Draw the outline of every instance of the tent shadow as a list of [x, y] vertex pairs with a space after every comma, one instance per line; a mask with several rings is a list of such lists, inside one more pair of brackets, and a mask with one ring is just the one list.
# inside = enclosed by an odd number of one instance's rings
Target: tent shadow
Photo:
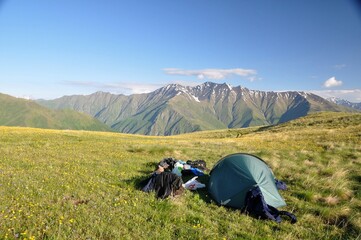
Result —
[[124, 185], [129, 186], [133, 186], [136, 190], [140, 190], [146, 185], [147, 181], [151, 175], [154, 170], [156, 169], [157, 165], [157, 163], [155, 162], [149, 162], [142, 164], [144, 165], [144, 169], [140, 170], [137, 171], [143, 175], [141, 176], [137, 176], [123, 180], [118, 184], [115, 184], [119, 187], [121, 187]]

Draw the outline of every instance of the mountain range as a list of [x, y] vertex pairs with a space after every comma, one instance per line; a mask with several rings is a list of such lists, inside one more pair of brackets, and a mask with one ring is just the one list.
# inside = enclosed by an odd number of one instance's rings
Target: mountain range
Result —
[[327, 98], [328, 101], [335, 103], [339, 105], [347, 107], [352, 108], [359, 110], [361, 110], [361, 102], [359, 103], [354, 103], [340, 98], [330, 97], [332, 98]]
[[42, 106], [33, 101], [14, 97], [4, 94], [0, 94], [0, 125], [5, 126], [17, 126], [41, 128], [58, 129], [88, 130], [107, 131], [111, 131], [111, 129], [106, 125], [86, 114], [77, 112], [73, 110], [52, 110]]
[[311, 93], [294, 91], [280, 92], [269, 92], [252, 90], [239, 86], [233, 87], [225, 83], [221, 84], [207, 82], [194, 87], [171, 84], [149, 93], [126, 95], [117, 95], [103, 92], [99, 92], [89, 95], [80, 95], [66, 96], [52, 100], [37, 100], [39, 104], [52, 109], [69, 109], [88, 114], [92, 116], [118, 132], [151, 135], [170, 135], [205, 130], [231, 128], [238, 128], [261, 125], [273, 125], [301, 117], [313, 112], [326, 111], [353, 111], [349, 108], [331, 102]]

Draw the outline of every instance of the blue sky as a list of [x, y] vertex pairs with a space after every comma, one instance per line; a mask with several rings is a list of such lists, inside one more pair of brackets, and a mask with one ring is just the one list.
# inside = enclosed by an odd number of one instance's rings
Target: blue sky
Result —
[[355, 102], [361, 102], [361, 9], [356, 0], [273, 0], [230, 0], [224, 1], [216, 0], [143, 1], [101, 0], [35, 0], [31, 1], [9, 0], [0, 0], [0, 92], [20, 97], [53, 99], [64, 95], [89, 94], [98, 91], [127, 94], [149, 92], [170, 83], [177, 83], [192, 86], [208, 81], [220, 83], [226, 82], [234, 86], [240, 85], [254, 90], [277, 91], [293, 90], [314, 92], [322, 96], [336, 96]]

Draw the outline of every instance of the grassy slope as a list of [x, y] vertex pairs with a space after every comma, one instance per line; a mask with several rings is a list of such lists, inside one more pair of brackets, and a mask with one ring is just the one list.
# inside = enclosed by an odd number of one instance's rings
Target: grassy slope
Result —
[[[244, 129], [220, 130], [168, 137], [151, 137], [110, 133], [50, 130], [4, 127], [0, 128], [0, 239], [12, 238], [91, 239], [236, 239], [350, 239], [359, 237], [361, 226], [360, 208], [361, 204], [360, 182], [361, 170], [361, 114], [321, 113], [273, 127], [256, 127]], [[235, 152], [246, 152], [258, 155], [270, 164], [277, 178], [286, 182], [290, 190], [280, 192], [288, 204], [284, 209], [295, 213], [299, 222], [292, 226], [287, 220], [279, 224], [269, 221], [262, 221], [243, 215], [239, 211], [220, 207], [213, 203], [205, 191], [187, 192], [182, 196], [174, 199], [156, 200], [153, 194], [147, 194], [137, 190], [137, 183], [153, 170], [155, 163], [168, 156], [180, 159], [205, 159], [210, 167], [222, 157]]]
[[69, 110], [51, 110], [39, 105], [33, 101], [13, 97], [4, 94], [0, 94], [0, 125], [7, 126], [21, 126], [41, 128], [60, 129], [90, 130], [105, 131], [112, 131], [109, 127], [88, 115]]

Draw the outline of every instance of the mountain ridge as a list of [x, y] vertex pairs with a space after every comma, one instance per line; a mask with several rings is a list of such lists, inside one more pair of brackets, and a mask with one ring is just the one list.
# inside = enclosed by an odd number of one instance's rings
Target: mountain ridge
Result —
[[331, 98], [327, 98], [327, 100], [336, 104], [347, 107], [353, 108], [359, 110], [361, 110], [361, 102], [357, 103], [348, 101], [348, 100], [343, 99], [334, 97], [329, 97]]
[[176, 84], [170, 84], [149, 93], [135, 94], [129, 96], [100, 92], [88, 95], [80, 95], [66, 96], [52, 100], [42, 100], [37, 102], [44, 106], [55, 109], [70, 109], [89, 114], [109, 126], [116, 131], [127, 133], [135, 133], [149, 135], [170, 135], [202, 130], [207, 130], [225, 128], [233, 128], [264, 125], [270, 125], [280, 123], [304, 116], [311, 112], [326, 111], [353, 111], [349, 109], [339, 106], [311, 93], [295, 91], [279, 92], [250, 90], [241, 86], [233, 87], [226, 83], [220, 84], [209, 82], [204, 83], [193, 87]]
[[23, 99], [0, 93], [0, 125], [5, 126], [11, 126], [34, 127], [38, 128], [61, 129], [84, 130], [111, 131], [109, 127], [88, 115], [67, 109], [61, 110], [52, 110], [38, 104], [35, 101]]

